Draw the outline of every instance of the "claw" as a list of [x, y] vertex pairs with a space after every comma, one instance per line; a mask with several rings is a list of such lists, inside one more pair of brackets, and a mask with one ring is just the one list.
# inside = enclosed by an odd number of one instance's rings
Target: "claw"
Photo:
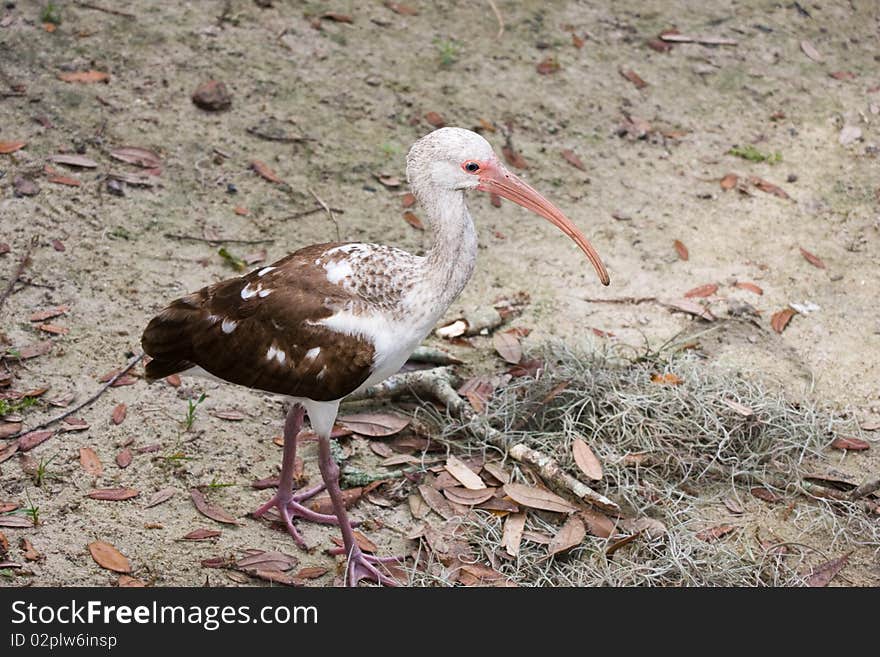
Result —
[[307, 549], [307, 544], [293, 523], [293, 518], [299, 518], [325, 524], [340, 524], [335, 515], [322, 514], [314, 511], [300, 503], [309, 499], [324, 490], [325, 486], [321, 485], [309, 490], [296, 494], [284, 493], [280, 490], [267, 502], [252, 513], [253, 517], [258, 518], [262, 516], [270, 509], [276, 508], [289, 533], [300, 548]]
[[380, 564], [394, 562], [400, 563], [404, 558], [396, 557], [377, 557], [365, 554], [356, 546], [347, 560], [345, 586], [357, 587], [360, 581], [364, 579], [375, 582], [383, 586], [396, 587], [400, 584], [391, 577], [379, 571], [374, 564]]

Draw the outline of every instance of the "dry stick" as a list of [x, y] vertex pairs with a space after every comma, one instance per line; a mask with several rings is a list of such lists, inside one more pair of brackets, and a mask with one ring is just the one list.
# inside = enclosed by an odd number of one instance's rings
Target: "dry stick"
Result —
[[494, 0], [487, 0], [498, 22], [499, 26], [498, 32], [496, 35], [496, 39], [500, 39], [504, 32], [505, 27], [504, 23], [503, 18]]
[[165, 233], [164, 236], [168, 238], [186, 241], [202, 242], [212, 244], [234, 243], [243, 244], [273, 244], [275, 240], [271, 239], [246, 240], [238, 239], [212, 239], [180, 234]]
[[866, 481], [850, 492], [849, 496], [851, 500], [856, 500], [871, 494], [880, 489], [880, 478], [874, 478], [876, 479]]
[[6, 288], [0, 297], [0, 310], [10, 295], [11, 295], [16, 283], [27, 267], [30, 262], [30, 257], [38, 241], [37, 237], [33, 236], [25, 253], [20, 260], [16, 270], [9, 282]]
[[338, 223], [332, 210], [325, 201], [318, 196], [311, 188], [307, 188], [307, 190], [325, 211], [328, 215], [331, 221], [335, 225], [337, 241], [341, 241], [340, 236], [340, 232]]
[[75, 3], [81, 8], [90, 9], [135, 20], [138, 18], [133, 14], [110, 8], [104, 7], [87, 2], [79, 1]]
[[61, 414], [33, 427], [27, 428], [7, 438], [14, 438], [49, 426], [64, 419], [83, 408], [93, 403], [109, 388], [120, 378], [124, 375], [142, 360], [146, 354], [142, 353], [129, 360], [125, 367], [118, 372], [100, 387], [99, 390], [87, 399]]
[[[311, 209], [302, 211], [283, 217], [284, 220], [294, 219], [310, 215], [315, 213], [324, 211], [324, 207], [320, 206], [320, 205]], [[330, 208], [331, 211], [338, 214], [344, 214], [344, 210], [337, 208]]]
[[627, 304], [656, 303], [660, 303], [656, 297], [619, 297], [617, 298], [584, 298], [583, 300], [587, 302], [596, 303]]
[[487, 419], [476, 414], [453, 388], [456, 378], [449, 367], [405, 373], [393, 377], [346, 399], [353, 401], [394, 397], [409, 393], [419, 396], [430, 396], [443, 404], [452, 414], [460, 419], [476, 435], [509, 454], [517, 462], [529, 465], [537, 469], [542, 479], [554, 489], [570, 494], [587, 503], [614, 514], [620, 514], [620, 508], [615, 502], [597, 492], [570, 475], [551, 457], [521, 444], [512, 445], [505, 435], [490, 425]]

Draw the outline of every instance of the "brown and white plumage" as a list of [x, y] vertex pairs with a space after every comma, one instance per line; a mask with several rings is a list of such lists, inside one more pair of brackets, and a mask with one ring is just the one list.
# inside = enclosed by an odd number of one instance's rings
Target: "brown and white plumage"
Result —
[[[407, 174], [412, 190], [425, 212], [434, 239], [424, 258], [391, 247], [373, 244], [323, 244], [306, 247], [264, 268], [215, 284], [174, 301], [148, 324], [142, 341], [145, 352], [153, 358], [147, 365], [147, 378], [154, 379], [178, 372], [201, 370], [225, 381], [292, 397], [295, 408], [304, 407], [321, 442], [321, 471], [336, 506], [339, 488], [326, 443], [342, 397], [395, 374], [465, 286], [473, 271], [477, 252], [476, 232], [463, 193], [469, 189], [496, 192], [543, 216], [574, 240], [588, 256], [605, 285], [608, 275], [590, 243], [556, 207], [504, 168], [486, 141], [476, 133], [456, 128], [443, 128], [416, 142], [407, 157]], [[290, 415], [285, 432], [285, 463], [278, 495], [269, 504], [279, 507], [293, 537], [302, 542], [285, 510], [292, 516], [306, 514], [293, 494], [286, 468], [291, 463], [300, 416]], [[368, 577], [387, 584], [354, 543], [343, 506], [335, 508], [351, 563], [348, 581]]]

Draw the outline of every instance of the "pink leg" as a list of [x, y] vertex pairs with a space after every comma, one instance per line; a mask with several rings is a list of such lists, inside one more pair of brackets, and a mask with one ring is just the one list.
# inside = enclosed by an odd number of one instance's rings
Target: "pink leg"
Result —
[[360, 579], [367, 579], [388, 586], [397, 586], [397, 581], [379, 571], [374, 564], [400, 560], [396, 558], [386, 558], [382, 559], [364, 554], [357, 544], [347, 513], [339, 484], [339, 468], [331, 456], [329, 436], [320, 435], [319, 440], [319, 466], [342, 531], [344, 546], [341, 550], [348, 556], [345, 578], [345, 586], [357, 586]]
[[318, 513], [300, 504], [324, 490], [325, 486], [321, 485], [294, 495], [293, 477], [296, 449], [296, 438], [302, 426], [305, 410], [300, 404], [294, 404], [285, 419], [282, 467], [278, 491], [269, 501], [252, 513], [253, 517], [260, 517], [272, 508], [276, 508], [288, 531], [301, 548], [306, 549], [307, 545], [293, 523], [293, 519], [298, 517], [316, 522], [332, 524], [338, 524], [336, 516]]

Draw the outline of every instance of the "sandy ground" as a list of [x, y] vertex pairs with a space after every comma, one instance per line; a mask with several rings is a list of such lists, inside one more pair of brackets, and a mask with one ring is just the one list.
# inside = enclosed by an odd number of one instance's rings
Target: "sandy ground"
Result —
[[[240, 0], [229, 2], [121, 3], [134, 19], [58, 2], [63, 21], [52, 33], [43, 29], [40, 3], [23, 1], [0, 11], [0, 142], [26, 140], [26, 148], [0, 157], [0, 240], [12, 246], [0, 263], [6, 281], [35, 235], [32, 263], [2, 309], [2, 337], [8, 350], [50, 338], [53, 351], [15, 367], [14, 390], [51, 386], [45, 399], [93, 393], [99, 376], [125, 363], [149, 318], [173, 297], [233, 274], [213, 245], [167, 235], [266, 241], [225, 246], [239, 257], [266, 248], [266, 263], [309, 243], [336, 239], [336, 229], [322, 212], [291, 218], [316, 206], [310, 190], [335, 208], [342, 240], [382, 241], [415, 251], [425, 249], [426, 236], [403, 221], [399, 188], [386, 189], [375, 174], [403, 177], [408, 144], [431, 129], [425, 113], [438, 112], [447, 124], [479, 129], [500, 150], [509, 123], [514, 145], [530, 166], [522, 175], [560, 205], [590, 236], [611, 270], [612, 286], [602, 290], [580, 252], [554, 229], [509, 203], [495, 209], [482, 195], [470, 199], [482, 246], [475, 277], [449, 315], [526, 288], [533, 300], [515, 324], [533, 329], [528, 342], [593, 340], [591, 327], [614, 333], [619, 343], [658, 346], [681, 331], [712, 330], [697, 340], [715, 361], [871, 424], [880, 418], [880, 319], [877, 315], [880, 202], [877, 162], [880, 83], [876, 42], [880, 11], [873, 0], [800, 4], [763, 2], [498, 2], [506, 25], [501, 40], [488, 3], [411, 2], [418, 15], [399, 15], [378, 2], [276, 3], [271, 9]], [[248, 484], [275, 473], [282, 408], [276, 397], [195, 381], [178, 388], [141, 382], [111, 390], [80, 415], [92, 426], [86, 431], [60, 433], [29, 453], [37, 461], [54, 457], [46, 484], [36, 488], [17, 456], [0, 464], [1, 499], [39, 506], [42, 523], [36, 530], [6, 529], [12, 561], [22, 561], [19, 539], [26, 535], [42, 557], [0, 581], [0, 585], [75, 585], [115, 583], [117, 576], [96, 566], [85, 546], [96, 538], [112, 542], [130, 559], [135, 577], [155, 585], [241, 584], [241, 577], [200, 567], [200, 559], [251, 548], [284, 550], [306, 565], [335, 565], [323, 552], [330, 530], [309, 525], [303, 529], [315, 551], [300, 553], [285, 535], [245, 515], [267, 497]], [[725, 318], [737, 304], [751, 304], [755, 320], [704, 324], [657, 304], [594, 304], [586, 298], [680, 297], [693, 287], [714, 282], [720, 286], [710, 306]], [[162, 170], [152, 187], [124, 185], [124, 197], [107, 193], [107, 173], [140, 171], [108, 157], [119, 146], [141, 146], [162, 155]], [[383, 551], [401, 548], [410, 519], [403, 509], [386, 511], [362, 501], [356, 513], [396, 527], [370, 533]], [[195, 512], [186, 490], [213, 482], [233, 485], [212, 490], [209, 496], [241, 521], [223, 528]], [[225, 82], [233, 96], [231, 110], [213, 113], [198, 109], [189, 98], [198, 84], [212, 77]], [[96, 170], [50, 166], [82, 183], [78, 188], [51, 183], [44, 171], [47, 156], [79, 151], [98, 162]], [[735, 38], [736, 46], [679, 45], [660, 53], [645, 44], [673, 26], [685, 35]], [[718, 181], [728, 173], [760, 177], [785, 189], [787, 200], [758, 189], [724, 191]], [[856, 480], [878, 470], [877, 448], [838, 458], [836, 465]], [[70, 332], [50, 337], [27, 319], [32, 312], [64, 304], [71, 310], [52, 321]], [[93, 487], [136, 487], [142, 496], [129, 502], [100, 502], [83, 497]], [[770, 315], [793, 302], [818, 309], [795, 317], [781, 336], [770, 330]], [[852, 583], [880, 583], [876, 557], [865, 551], [849, 578]], [[93, 69], [110, 73], [108, 84], [66, 84], [58, 73]], [[192, 432], [181, 432], [187, 394], [208, 392]], [[751, 162], [727, 153], [735, 144], [782, 155], [779, 163]], [[80, 469], [79, 449], [92, 446], [103, 463], [103, 476], [91, 477]], [[479, 350], [457, 350], [477, 370], [499, 366], [484, 342]], [[626, 115], [649, 122], [652, 132], [643, 140], [617, 131]], [[137, 454], [125, 470], [114, 465], [115, 454], [128, 442], [132, 450], [158, 444], [161, 451]], [[251, 160], [266, 162], [289, 187], [274, 185], [248, 170]], [[217, 526], [224, 533], [212, 542], [178, 541], [192, 529]], [[37, 196], [16, 197], [12, 182], [23, 175], [41, 186]], [[171, 501], [146, 510], [143, 505], [156, 489], [177, 488]], [[59, 411], [41, 404], [24, 412], [26, 426]], [[215, 418], [210, 412], [234, 407], [247, 416], [238, 423]], [[110, 413], [119, 402], [129, 406], [125, 422], [111, 426]], [[305, 445], [306, 472], [315, 482], [314, 445]], [[316, 17], [328, 10], [351, 15], [351, 24]], [[253, 133], [275, 130], [295, 141], [269, 141]], [[550, 56], [560, 67], [542, 76], [535, 66]], [[619, 73], [631, 69], [648, 84], [640, 89]], [[800, 247], [822, 258], [824, 270], [807, 263]], [[732, 284], [750, 281], [764, 289], [761, 297]], [[585, 165], [580, 171], [561, 156], [571, 149]], [[841, 145], [843, 128], [859, 128], [858, 138]], [[677, 238], [690, 252], [683, 262], [672, 245]], [[822, 61], [809, 58], [801, 41], [812, 43]]]

